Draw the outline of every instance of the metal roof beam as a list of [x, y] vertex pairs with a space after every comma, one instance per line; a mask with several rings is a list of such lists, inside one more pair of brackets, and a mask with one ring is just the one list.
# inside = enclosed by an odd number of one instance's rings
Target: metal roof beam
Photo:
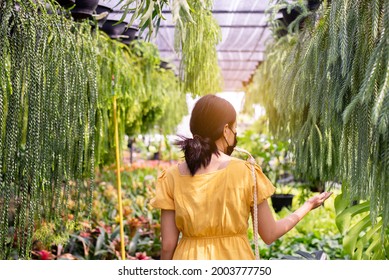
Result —
[[[228, 10], [212, 10], [212, 13], [215, 14], [235, 14], [233, 13], [240, 14], [264, 14], [267, 12], [264, 10]], [[172, 12], [169, 10], [162, 10], [162, 13], [166, 14], [170, 14]]]
[[[266, 24], [264, 25], [218, 25], [222, 28], [265, 28], [270, 27]], [[159, 28], [174, 28], [177, 26], [173, 25], [160, 25]]]

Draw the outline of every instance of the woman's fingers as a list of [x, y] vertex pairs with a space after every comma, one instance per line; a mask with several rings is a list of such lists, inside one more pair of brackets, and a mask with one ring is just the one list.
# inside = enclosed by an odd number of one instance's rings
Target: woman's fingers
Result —
[[334, 192], [323, 192], [324, 196], [323, 197], [324, 200], [328, 199], [332, 194]]
[[324, 192], [315, 196], [309, 200], [312, 204], [312, 209], [314, 209], [322, 205], [323, 205], [324, 201], [329, 198], [332, 194], [332, 192]]

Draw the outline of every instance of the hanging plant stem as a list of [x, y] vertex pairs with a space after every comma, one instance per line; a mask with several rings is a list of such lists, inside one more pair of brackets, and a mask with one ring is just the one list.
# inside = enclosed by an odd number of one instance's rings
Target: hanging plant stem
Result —
[[213, 16], [211, 9], [214, 1], [193, 1], [191, 4], [191, 17], [181, 23], [176, 25], [175, 44], [176, 51], [181, 54], [180, 75], [183, 80], [183, 91], [191, 94], [194, 96], [215, 93], [221, 90], [222, 86], [222, 80], [220, 67], [218, 67], [216, 46], [221, 40], [221, 31], [220, 27]]

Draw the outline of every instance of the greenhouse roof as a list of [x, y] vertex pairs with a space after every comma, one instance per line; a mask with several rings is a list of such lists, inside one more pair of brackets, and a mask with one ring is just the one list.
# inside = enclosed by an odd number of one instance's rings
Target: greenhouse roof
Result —
[[[222, 31], [222, 40], [217, 47], [218, 57], [218, 62], [221, 69], [224, 80], [224, 91], [241, 91], [243, 87], [244, 83], [248, 82], [259, 64], [264, 58], [265, 44], [270, 37], [271, 32], [267, 23], [268, 16], [265, 12], [269, 6], [269, 0], [242, 0], [236, 1], [214, 0], [213, 14], [220, 26]], [[161, 21], [159, 30], [155, 38], [151, 38], [151, 42], [155, 43], [158, 47], [161, 57], [168, 62], [176, 66], [177, 74], [180, 62], [180, 54], [175, 52], [174, 47], [174, 26], [171, 13], [168, 6], [163, 10], [163, 14], [166, 19]], [[99, 5], [110, 6], [114, 11], [107, 16], [110, 17], [120, 18], [124, 13], [121, 9], [121, 5], [117, 5], [121, 0], [100, 0]], [[126, 19], [129, 20], [130, 16], [129, 14]]]

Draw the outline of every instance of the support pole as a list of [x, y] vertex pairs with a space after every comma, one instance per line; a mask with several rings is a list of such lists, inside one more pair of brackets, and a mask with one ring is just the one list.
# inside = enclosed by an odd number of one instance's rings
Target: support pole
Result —
[[113, 115], [115, 131], [115, 135], [116, 157], [117, 180], [118, 203], [119, 212], [120, 230], [121, 255], [122, 260], [125, 260], [125, 252], [124, 235], [123, 218], [123, 214], [121, 185], [121, 181], [120, 160], [119, 139], [118, 130], [117, 114], [116, 95], [114, 89], [114, 76], [112, 76], [112, 83], [113, 105]]

